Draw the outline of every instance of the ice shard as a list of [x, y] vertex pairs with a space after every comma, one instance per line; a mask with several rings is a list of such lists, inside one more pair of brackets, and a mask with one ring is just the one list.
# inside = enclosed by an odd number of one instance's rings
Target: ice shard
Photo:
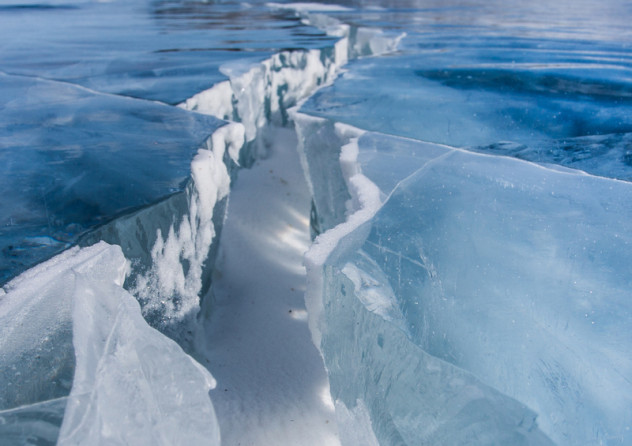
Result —
[[76, 363], [72, 389], [69, 395], [58, 444], [170, 444], [179, 443], [220, 445], [219, 429], [208, 391], [216, 384], [209, 372], [189, 356], [173, 341], [149, 326], [143, 318], [138, 303], [134, 297], [122, 288], [127, 263], [120, 249], [100, 243], [84, 250], [94, 252], [92, 259], [72, 269], [75, 274], [73, 320], [73, 341]]
[[214, 384], [213, 378], [175, 343], [148, 325], [135, 298], [121, 287], [129, 266], [120, 248], [102, 242], [88, 248], [74, 248], [32, 269], [10, 282], [7, 293], [2, 299], [2, 379], [7, 385], [3, 386], [0, 437], [9, 444], [37, 443], [56, 444], [172, 444], [177, 440], [219, 444], [219, 431], [208, 392]]

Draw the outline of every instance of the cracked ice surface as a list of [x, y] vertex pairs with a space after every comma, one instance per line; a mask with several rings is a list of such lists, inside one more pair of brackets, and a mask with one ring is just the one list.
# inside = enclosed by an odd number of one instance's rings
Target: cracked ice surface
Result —
[[312, 229], [318, 236], [306, 256], [308, 287], [306, 300], [313, 337], [324, 356], [342, 437], [352, 444], [526, 444], [628, 444], [632, 415], [631, 365], [626, 352], [632, 343], [630, 329], [630, 171], [629, 32], [625, 31], [622, 3], [614, 0], [606, 10], [586, 3], [557, 15], [537, 2], [520, 11], [520, 25], [502, 4], [473, 2], [474, 10], [453, 15], [443, 4], [418, 15], [398, 8], [337, 12], [336, 18], [407, 31], [396, 53], [378, 60], [353, 60], [335, 83], [318, 91], [294, 113], [304, 167], [313, 196]]
[[[380, 32], [357, 32], [335, 20], [277, 5], [245, 11], [235, 4], [211, 11], [223, 20], [259, 17], [270, 23], [294, 22], [301, 31], [278, 25], [283, 41], [294, 40], [302, 49], [274, 54], [275, 49], [244, 41], [250, 53], [235, 64], [230, 45], [222, 40], [217, 49], [183, 48], [173, 52], [164, 45], [210, 37], [208, 33], [193, 31], [179, 25], [206, 18], [198, 6], [183, 10], [156, 5], [156, 17], [168, 19], [157, 29], [135, 5], [113, 8], [106, 5], [80, 3], [69, 5], [12, 5], [3, 18], [11, 37], [3, 48], [2, 96], [5, 100], [3, 132], [7, 195], [4, 231], [4, 281], [76, 243], [84, 248], [72, 248], [6, 282], [2, 290], [3, 327], [2, 368], [7, 386], [2, 393], [2, 436], [12, 442], [35, 441], [66, 444], [93, 442], [219, 442], [218, 428], [208, 393], [213, 378], [175, 344], [146, 325], [145, 320], [191, 350], [196, 318], [203, 304], [212, 311], [212, 299], [199, 300], [208, 290], [231, 183], [240, 164], [251, 164], [258, 154], [255, 136], [269, 122], [287, 123], [287, 110], [323, 84], [331, 82], [349, 58], [392, 49], [398, 40]], [[130, 25], [136, 46], [120, 47], [111, 55], [93, 49], [115, 44], [119, 36], [102, 27], [117, 23]], [[79, 46], [55, 31], [55, 19], [66, 14], [82, 19], [69, 25], [85, 38]], [[35, 28], [48, 37], [36, 45], [24, 35]], [[196, 64], [218, 51], [229, 51], [209, 64]], [[318, 398], [328, 401], [326, 382], [318, 387]], [[215, 86], [187, 99], [187, 94], [201, 90], [201, 81]], [[148, 100], [156, 98], [183, 106], [179, 109]], [[310, 27], [309, 23], [327, 23], [326, 32]], [[178, 35], [183, 39], [163, 40], [164, 31]], [[21, 64], [18, 55], [28, 54], [32, 64]], [[335, 424], [332, 420], [329, 440], [336, 443]], [[216, 116], [210, 117], [185, 110], [190, 108]], [[226, 124], [219, 118], [240, 121]], [[237, 38], [240, 27], [231, 28]]]
[[[1, 436], [20, 442], [30, 435], [44, 442], [177, 441], [175, 435], [189, 435], [187, 442], [220, 441], [208, 392], [214, 380], [175, 344], [148, 327], [140, 316], [193, 351], [197, 316], [214, 316], [213, 294], [209, 290], [231, 186], [238, 168], [274, 154], [262, 138], [268, 123], [296, 123], [299, 151], [313, 203], [311, 221], [313, 235], [320, 234], [306, 257], [308, 285], [304, 311], [291, 293], [279, 293], [292, 302], [292, 317], [283, 311], [263, 320], [238, 310], [239, 329], [269, 327], [273, 320], [297, 327], [307, 322], [329, 373], [332, 402], [322, 369], [271, 375], [269, 388], [283, 388], [283, 378], [294, 379], [288, 386], [298, 398], [288, 406], [256, 399], [268, 381], [260, 377], [279, 368], [264, 364], [272, 347], [263, 335], [233, 358], [227, 353], [240, 337], [209, 348], [224, 355], [195, 358], [238, 362], [245, 357], [259, 366], [232, 374], [222, 370], [224, 382], [251, 384], [241, 400], [218, 389], [227, 441], [238, 437], [231, 413], [245, 400], [258, 427], [243, 433], [272, 443], [277, 436], [306, 440], [301, 427], [284, 430], [284, 408], [300, 406], [316, 396], [302, 387], [300, 378], [312, 378], [319, 393], [308, 418], [314, 427], [326, 420], [335, 407], [336, 420], [314, 437], [345, 444], [628, 444], [630, 427], [629, 342], [629, 15], [619, 1], [521, 5], [520, 14], [500, 1], [472, 5], [373, 1], [369, 7], [301, 3], [166, 2], [52, 2], [0, 6], [1, 143], [11, 149], [6, 165], [2, 258], [11, 264], [0, 292], [2, 389]], [[286, 357], [312, 358], [303, 364], [319, 364], [304, 331], [291, 338], [300, 347]], [[304, 248], [305, 232], [279, 231], [288, 247]], [[215, 281], [224, 303], [240, 280], [233, 267], [230, 282]], [[294, 253], [270, 263], [299, 273]], [[34, 222], [32, 234], [14, 233], [14, 222]], [[257, 416], [268, 408], [279, 416], [267, 423]], [[19, 272], [61, 251], [65, 252], [15, 278]], [[44, 179], [23, 185], [10, 175]], [[289, 334], [277, 323], [275, 340]], [[257, 315], [276, 309], [261, 302]], [[177, 420], [161, 418], [165, 413], [181, 413]]]
[[[626, 378], [632, 369], [625, 353], [630, 339], [630, 313], [627, 309], [631, 206], [622, 198], [630, 194], [630, 183], [587, 175], [581, 172], [546, 168], [510, 158], [499, 158], [380, 134], [364, 133], [342, 149], [341, 164], [356, 156], [356, 170], [343, 169], [358, 210], [344, 223], [319, 236], [307, 256], [310, 316], [329, 371], [333, 398], [348, 408], [366, 406], [371, 416], [371, 425], [381, 442], [429, 440], [436, 444], [464, 443], [474, 436], [514, 444], [548, 443], [536, 426], [556, 441], [604, 437], [615, 431], [625, 436], [632, 391]], [[430, 388], [425, 387], [431, 378], [438, 381]], [[537, 425], [524, 425], [537, 417]], [[474, 413], [485, 417], [476, 422]], [[421, 431], [418, 426], [434, 426]]]

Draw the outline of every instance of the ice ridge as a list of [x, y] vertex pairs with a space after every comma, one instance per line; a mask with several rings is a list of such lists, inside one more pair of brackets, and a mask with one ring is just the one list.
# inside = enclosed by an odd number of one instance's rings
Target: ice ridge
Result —
[[[238, 63], [224, 65], [221, 70], [229, 79], [193, 96], [179, 105], [185, 109], [211, 115], [221, 119], [239, 122], [244, 125], [246, 142], [251, 142], [256, 138], [258, 130], [269, 124], [287, 125], [289, 119], [288, 110], [311, 95], [320, 87], [332, 82], [347, 62], [360, 57], [377, 56], [394, 51], [405, 34], [387, 34], [378, 29], [351, 26], [343, 23], [333, 17], [312, 11], [319, 5], [293, 4], [269, 4], [274, 7], [294, 10], [304, 23], [321, 29], [329, 35], [339, 38], [333, 46], [319, 49], [283, 51], [260, 63], [245, 65]], [[323, 5], [326, 10], [331, 9]]]
[[[176, 196], [157, 206], [118, 220], [89, 237], [89, 241], [103, 240], [123, 245], [126, 256], [133, 260], [131, 273], [125, 284], [141, 302], [144, 314], [151, 324], [174, 337], [183, 331], [179, 325], [193, 321], [204, 302], [199, 303], [199, 296], [205, 295], [210, 286], [210, 276], [213, 266], [217, 236], [221, 230], [231, 181], [240, 166], [249, 165], [258, 157], [265, 155], [262, 139], [257, 137], [267, 125], [287, 125], [291, 120], [290, 109], [313, 94], [316, 89], [332, 82], [346, 63], [353, 58], [381, 55], [395, 50], [404, 34], [387, 34], [375, 29], [352, 27], [324, 14], [310, 12], [299, 5], [282, 5], [295, 11], [305, 23], [322, 29], [328, 34], [339, 38], [333, 46], [320, 49], [283, 51], [257, 64], [232, 63], [222, 66], [221, 71], [230, 78], [184, 101], [179, 107], [228, 121], [227, 125], [215, 131], [208, 141], [206, 150], [200, 150], [192, 164], [192, 179], [183, 196]], [[125, 250], [125, 246], [138, 246], [138, 240], [126, 241], [124, 234], [142, 234], [142, 248], [135, 253]], [[156, 210], [170, 207], [179, 209], [172, 218], [154, 215]]]

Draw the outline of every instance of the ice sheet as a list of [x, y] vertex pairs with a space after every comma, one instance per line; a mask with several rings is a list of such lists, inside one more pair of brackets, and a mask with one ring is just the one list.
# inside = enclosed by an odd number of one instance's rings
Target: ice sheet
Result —
[[381, 60], [363, 59], [352, 61], [336, 83], [317, 92], [300, 109], [304, 113], [370, 130], [481, 151], [520, 157], [542, 163], [554, 163], [604, 176], [626, 179], [631, 176], [628, 148], [624, 142], [632, 131], [629, 77], [632, 66], [628, 46], [632, 40], [621, 16], [626, 9], [618, 0], [613, 0], [603, 9], [587, 3], [564, 8], [565, 1], [554, 6], [564, 11], [556, 15], [538, 2], [525, 5], [518, 16], [510, 15], [509, 10], [496, 2], [471, 2], [467, 8], [451, 3], [423, 7], [413, 2], [412, 10], [400, 5], [387, 4], [384, 10], [338, 12], [336, 18], [353, 22], [358, 26], [373, 24], [386, 31], [405, 30], [406, 34], [395, 54]]
[[371, 432], [381, 444], [542, 444], [629, 444], [632, 366], [626, 353], [632, 341], [629, 299], [630, 191], [629, 137], [631, 130], [629, 32], [625, 30], [625, 7], [616, 0], [603, 9], [587, 4], [550, 16], [565, 1], [550, 7], [538, 2], [525, 5], [516, 16], [499, 3], [430, 4], [407, 3], [406, 7], [381, 2], [382, 9], [335, 12], [336, 18], [408, 33], [397, 52], [381, 59], [354, 59], [335, 83], [318, 91], [294, 113], [304, 168], [313, 196], [312, 226], [317, 237], [306, 257], [309, 285], [306, 298], [314, 340], [325, 357], [342, 438], [354, 445], [373, 441]]
[[223, 122], [209, 117], [187, 113], [181, 110], [152, 102], [101, 94], [68, 84], [0, 74], [0, 94], [5, 104], [0, 111], [0, 187], [5, 197], [0, 203], [1, 283], [76, 242], [81, 235], [125, 212], [152, 204], [184, 189], [189, 177], [191, 159], [197, 150]]
[[[509, 158], [490, 156], [374, 133], [364, 133], [357, 142], [357, 166], [348, 179], [352, 195], [367, 194], [384, 201], [374, 218], [365, 199], [355, 200], [357, 210], [346, 222], [321, 235], [306, 257], [315, 331], [330, 374], [333, 397], [351, 409], [360, 399], [370, 412], [373, 428], [380, 441], [429, 442], [436, 444], [464, 443], [479, 422], [470, 416], [484, 412], [495, 424], [482, 430], [500, 443], [526, 441], [542, 444], [547, 442], [535, 426], [558, 444], [605, 441], [626, 443], [632, 412], [632, 389], [626, 377], [632, 374], [632, 364], [625, 353], [631, 344], [629, 296], [631, 207], [625, 198], [632, 192], [628, 183], [566, 170], [551, 169]], [[463, 402], [463, 409], [438, 413], [451, 406], [441, 399], [449, 395], [456, 371], [477, 391], [489, 413], [473, 402]], [[433, 389], [442, 388], [434, 398], [430, 389], [414, 398], [421, 380], [438, 379]], [[436, 431], [421, 429], [423, 413], [432, 414]], [[426, 371], [414, 374], [390, 364], [418, 364]], [[461, 423], [458, 430], [464, 437], [456, 439], [447, 433], [456, 431], [451, 423]], [[536, 420], [527, 434], [521, 430], [525, 419]], [[503, 436], [518, 432], [527, 436], [510, 440]], [[438, 377], [427, 372], [440, 369]], [[321, 253], [325, 239], [329, 248]]]
[[259, 2], [242, 3], [238, 2], [209, 3], [205, 2], [155, 2], [146, 0], [98, 2], [72, 0], [64, 3], [38, 2], [20, 6], [15, 1], [3, 7], [0, 19], [3, 41], [0, 51], [0, 70], [11, 73], [65, 81], [100, 91], [175, 104], [226, 79], [218, 70], [222, 64], [237, 59], [260, 61], [285, 48], [314, 48], [332, 40], [316, 29], [296, 28], [294, 14], [281, 10], [271, 11]]

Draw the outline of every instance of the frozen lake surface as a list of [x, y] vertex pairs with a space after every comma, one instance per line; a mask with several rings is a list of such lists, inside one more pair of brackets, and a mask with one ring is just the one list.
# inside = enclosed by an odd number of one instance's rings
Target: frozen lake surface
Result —
[[167, 0], [15, 2], [0, 4], [0, 440], [0, 444], [341, 444], [345, 445], [456, 444], [632, 444], [632, 257], [632, 34], [629, 2], [531, 2], [342, 1], [337, 4]]

